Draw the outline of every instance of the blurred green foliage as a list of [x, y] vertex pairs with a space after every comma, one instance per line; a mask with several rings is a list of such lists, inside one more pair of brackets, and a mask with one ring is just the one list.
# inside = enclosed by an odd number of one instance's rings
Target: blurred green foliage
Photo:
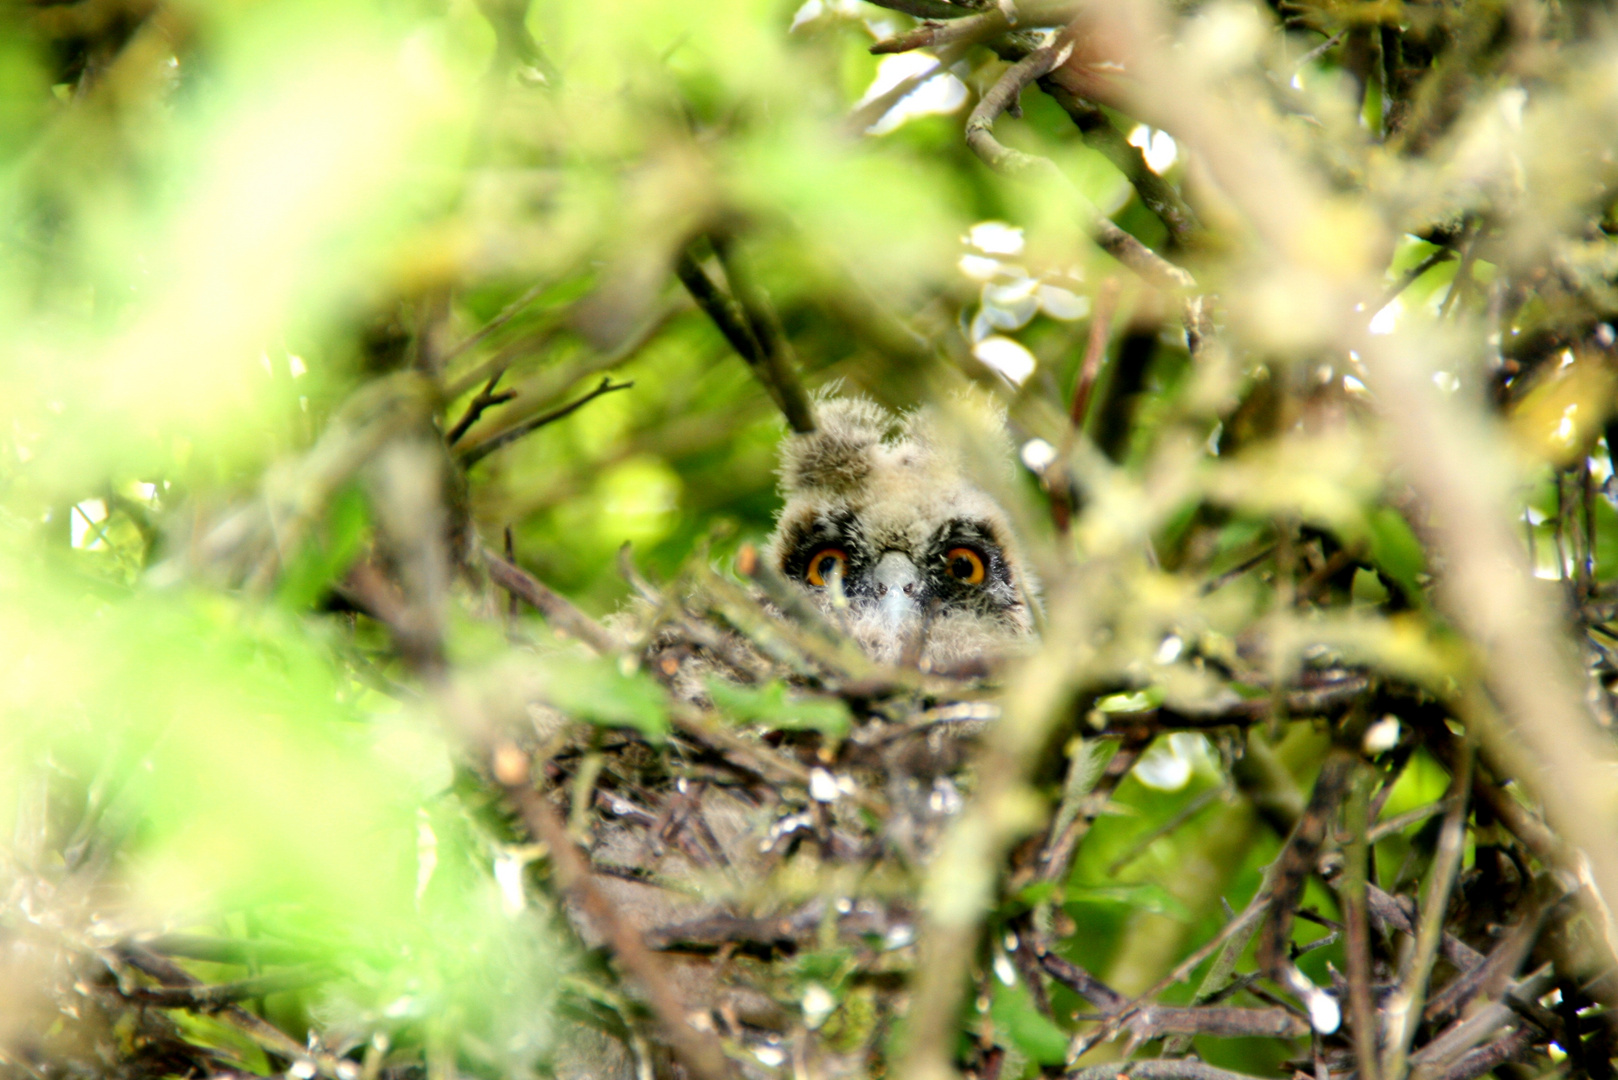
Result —
[[[849, 121], [882, 69], [868, 46], [915, 21], [858, 3], [793, 4], [771, 0], [399, 3], [388, 0], [108, 3], [0, 7], [0, 838], [0, 884], [64, 894], [63, 935], [181, 931], [285, 942], [332, 974], [314, 988], [276, 994], [261, 1010], [301, 1044], [310, 1029], [353, 1058], [382, 1043], [493, 1075], [527, 1075], [553, 1051], [565, 978], [615, 1005], [526, 882], [539, 858], [473, 783], [435, 688], [342, 598], [346, 573], [378, 540], [390, 503], [363, 471], [383, 458], [335, 438], [366, 389], [402, 371], [425, 377], [434, 431], [451, 428], [496, 376], [517, 396], [476, 419], [452, 456], [588, 393], [605, 370], [635, 383], [474, 463], [447, 500], [452, 517], [598, 618], [629, 608], [619, 555], [674, 592], [694, 559], [723, 564], [771, 528], [780, 418], [712, 323], [671, 285], [671, 263], [699, 233], [733, 234], [749, 272], [773, 302], [810, 388], [841, 387], [905, 409], [977, 383], [1003, 396], [1018, 443], [1060, 439], [1101, 282], [1124, 279], [1114, 353], [1090, 423], [1080, 553], [1152, 548], [1158, 562], [1133, 564], [1116, 641], [1148, 684], [1097, 708], [1133, 713], [1201, 693], [1216, 667], [1237, 687], [1295, 669], [1312, 646], [1441, 692], [1468, 664], [1443, 620], [1428, 621], [1429, 543], [1364, 432], [1303, 423], [1293, 410], [1318, 356], [1261, 340], [1199, 370], [1158, 298], [1089, 242], [1084, 217], [1054, 194], [1002, 183], [960, 141], [962, 103], [868, 136]], [[1064, 950], [1129, 993], [1140, 992], [1254, 895], [1280, 841], [1228, 779], [1236, 735], [1163, 739], [1110, 799], [1060, 890]], [[541, 700], [570, 716], [660, 740], [669, 730], [669, 700], [645, 669], [556, 647], [537, 616], [496, 613], [457, 580], [445, 632], [450, 665], [496, 697], [510, 656], [540, 641]], [[1576, 468], [1595, 463], [1613, 384], [1575, 368], [1520, 407], [1525, 529], [1542, 576], [1567, 579], [1578, 555], [1565, 535]], [[1153, 248], [1168, 245], [1166, 226], [1051, 98], [1031, 91], [1008, 143], [1053, 159], [1083, 198]], [[717, 710], [734, 723], [845, 736], [854, 721], [842, 701], [714, 683]], [[1280, 617], [1273, 569], [1197, 592], [1283, 542], [1291, 559], [1353, 549], [1346, 579], [1322, 577], [1320, 612]], [[1064, 1063], [1069, 1033], [1003, 979], [985, 1008], [1029, 1072]], [[858, 1045], [877, 1025], [835, 948], [798, 956], [795, 979], [836, 991], [827, 1033]], [[1065, 574], [1038, 476], [1022, 469], [1007, 495], [1041, 566]], [[1403, 318], [1446, 318], [1462, 260], [1448, 257], [1414, 279], [1396, 301]], [[1418, 751], [1386, 800], [1384, 819], [1440, 800], [1448, 774]], [[1380, 840], [1375, 855], [1407, 887], [1431, 857], [1420, 821]], [[270, 1059], [232, 1027], [187, 1015], [185, 1035], [263, 1073]], [[1279, 1069], [1285, 1051], [1267, 1043], [1198, 1040], [1205, 1059], [1254, 1073]], [[975, 325], [1016, 341], [1036, 366], [1019, 388], [983, 361]], [[1593, 499], [1592, 580], [1618, 578], [1618, 511]], [[1354, 111], [1344, 60], [1311, 61], [1308, 103]], [[284, 507], [284, 561], [237, 559], [264, 506]], [[1389, 287], [1450, 244], [1403, 234], [1386, 262]], [[1284, 744], [1291, 784], [1309, 790], [1324, 740]], [[1004, 71], [1004, 61], [976, 53], [951, 71], [978, 94]], [[1276, 655], [1253, 659], [1241, 634], [1273, 614]], [[1223, 237], [1185, 255], [1218, 284]], [[1335, 944], [1300, 961], [1322, 985], [1343, 954]], [[1381, 88], [1356, 104], [1372, 131], [1389, 115]], [[1517, 316], [1524, 332], [1557, 317], [1537, 296]], [[307, 478], [346, 452], [357, 456], [326, 489]], [[1468, 257], [1469, 288], [1484, 290], [1501, 269]], [[1313, 883], [1305, 902], [1336, 919], [1335, 899]], [[1201, 667], [1159, 651], [1170, 630]], [[1274, 25], [1278, 49], [1316, 42]], [[1004, 226], [998, 244], [970, 239], [985, 222]], [[1184, 160], [1160, 170], [1188, 184]]]

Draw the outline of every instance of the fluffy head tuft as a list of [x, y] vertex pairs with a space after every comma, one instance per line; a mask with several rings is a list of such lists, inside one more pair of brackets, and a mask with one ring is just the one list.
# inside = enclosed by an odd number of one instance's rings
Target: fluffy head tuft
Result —
[[782, 493], [813, 490], [840, 493], [851, 491], [863, 483], [875, 468], [875, 456], [890, 425], [888, 415], [875, 403], [863, 398], [837, 398], [820, 401], [817, 412], [818, 429], [813, 433], [792, 436], [782, 445]]

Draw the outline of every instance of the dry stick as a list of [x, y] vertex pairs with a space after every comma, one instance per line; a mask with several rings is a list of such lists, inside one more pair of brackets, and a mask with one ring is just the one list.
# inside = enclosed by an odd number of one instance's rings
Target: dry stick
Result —
[[133, 988], [120, 994], [126, 999], [139, 1004], [165, 1008], [211, 1011], [221, 1006], [271, 994], [295, 990], [322, 982], [330, 976], [331, 970], [323, 966], [310, 964], [226, 983], [199, 985], [189, 987]]
[[[1187, 957], [1171, 972], [1119, 1010], [1116, 1015], [1088, 1035], [1074, 1043], [1074, 1057], [1080, 1056], [1096, 1045], [1114, 1037], [1131, 1015], [1169, 988], [1189, 977], [1192, 972], [1217, 951], [1228, 945], [1199, 988], [1197, 1000], [1206, 1000], [1220, 989], [1234, 967], [1252, 932], [1259, 924], [1266, 910], [1270, 880], [1268, 874], [1263, 884], [1243, 912], [1224, 926], [1214, 937]], [[1218, 986], [1214, 981], [1218, 972]]]
[[610, 943], [614, 954], [646, 994], [672, 1048], [685, 1066], [704, 1080], [716, 1080], [733, 1075], [713, 1032], [698, 1032], [687, 1020], [688, 1012], [660, 957], [650, 950], [635, 928], [621, 916], [609, 898], [596, 885], [588, 860], [575, 845], [557, 811], [525, 781], [505, 784], [506, 793], [514, 802], [531, 834], [547, 845], [558, 881]]
[[1345, 803], [1344, 822], [1348, 837], [1344, 870], [1339, 888], [1345, 919], [1345, 952], [1354, 1047], [1360, 1080], [1380, 1080], [1377, 1048], [1376, 1014], [1372, 998], [1372, 975], [1366, 890], [1370, 847], [1368, 832], [1370, 786], [1373, 781], [1372, 771], [1361, 762]]
[[[237, 1005], [228, 1004], [210, 1013], [239, 1030], [261, 1048], [295, 1063], [305, 1062], [313, 1064], [322, 1075], [340, 1080], [352, 1069], [352, 1064], [327, 1053], [308, 1049], [271, 1024]], [[116, 950], [118, 957], [131, 966], [155, 979], [167, 987], [195, 991], [203, 986], [201, 981], [176, 964], [132, 943], [125, 943]]]
[[[1144, 204], [1164, 223], [1175, 243], [1183, 246], [1193, 242], [1202, 228], [1197, 216], [1175, 187], [1150, 167], [1141, 148], [1130, 143], [1103, 108], [1064, 85], [1054, 76], [1046, 76], [1037, 81], [1040, 89], [1068, 114], [1088, 146], [1102, 154], [1124, 174]], [[1000, 58], [1010, 63], [1023, 59], [1031, 49], [1024, 35], [1007, 35], [987, 43]]]
[[1428, 983], [1443, 939], [1443, 924], [1451, 889], [1464, 853], [1465, 826], [1468, 817], [1473, 755], [1469, 745], [1463, 745], [1458, 766], [1453, 774], [1450, 795], [1451, 804], [1443, 824], [1422, 907], [1415, 949], [1386, 1008], [1390, 1023], [1382, 1071], [1385, 1080], [1404, 1080], [1411, 1041], [1421, 1017]]
[[459, 441], [486, 410], [509, 401], [517, 396], [517, 391], [509, 389], [498, 393], [494, 392], [497, 385], [504, 373], [504, 369], [494, 372], [482, 389], [471, 401], [462, 417], [445, 435], [446, 444], [452, 446]]
[[527, 602], [556, 627], [578, 639], [598, 653], [604, 654], [616, 651], [618, 643], [605, 628], [566, 599], [485, 545], [483, 555], [492, 580], [513, 595]]
[[1108, 1063], [1076, 1069], [1064, 1074], [1064, 1080], [1256, 1080], [1249, 1075], [1230, 1071], [1195, 1060], [1159, 1058]]
[[926, 47], [967, 45], [984, 42], [1010, 29], [1010, 24], [1002, 11], [996, 9], [945, 24], [925, 23], [910, 32], [883, 40], [870, 47], [870, 53], [877, 55], [904, 53]]
[[542, 427], [568, 416], [593, 400], [606, 394], [632, 388], [633, 381], [613, 384], [610, 376], [605, 376], [597, 388], [576, 401], [521, 423], [483, 442], [470, 447], [455, 456], [463, 469], [469, 469], [483, 458]]

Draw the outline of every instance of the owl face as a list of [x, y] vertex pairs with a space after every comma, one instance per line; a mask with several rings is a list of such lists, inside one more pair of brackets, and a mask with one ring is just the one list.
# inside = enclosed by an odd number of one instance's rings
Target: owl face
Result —
[[1030, 611], [1034, 590], [1006, 516], [997, 503], [965, 476], [958, 457], [940, 437], [940, 417], [920, 412], [897, 422], [869, 400], [846, 398], [821, 402], [817, 432], [789, 438], [783, 447], [782, 488], [786, 501], [765, 557], [847, 629], [868, 655], [887, 664], [913, 657], [925, 668], [942, 671], [1010, 648], [1034, 635]]

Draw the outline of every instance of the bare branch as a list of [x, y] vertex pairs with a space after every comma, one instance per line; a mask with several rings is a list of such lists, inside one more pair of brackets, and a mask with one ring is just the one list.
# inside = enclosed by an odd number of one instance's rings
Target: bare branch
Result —
[[608, 631], [565, 598], [486, 546], [482, 552], [491, 577], [497, 585], [530, 604], [556, 626], [582, 642], [598, 653], [604, 654], [616, 651], [621, 646]]
[[595, 399], [609, 393], [628, 389], [634, 386], [633, 381], [613, 384], [610, 376], [605, 376], [599, 386], [574, 402], [530, 419], [471, 446], [457, 453], [457, 459], [463, 468], [468, 469], [489, 455], [542, 427], [566, 417]]

